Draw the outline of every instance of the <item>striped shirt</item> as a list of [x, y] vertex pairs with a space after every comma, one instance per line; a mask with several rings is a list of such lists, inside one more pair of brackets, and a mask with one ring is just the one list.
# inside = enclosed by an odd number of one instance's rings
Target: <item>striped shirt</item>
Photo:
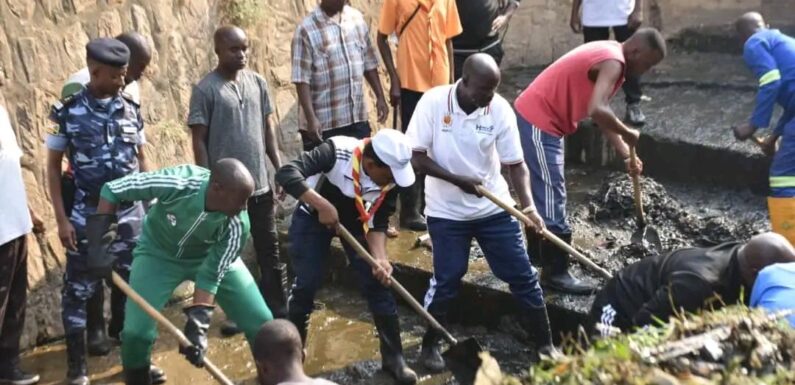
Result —
[[309, 84], [311, 92], [312, 104], [323, 131], [347, 126], [354, 123], [366, 121], [368, 117], [363, 88], [364, 72], [377, 69], [378, 62], [369, 35], [369, 28], [360, 11], [346, 5], [341, 13], [332, 17], [327, 16], [318, 6], [297, 27], [292, 43], [292, 82]]

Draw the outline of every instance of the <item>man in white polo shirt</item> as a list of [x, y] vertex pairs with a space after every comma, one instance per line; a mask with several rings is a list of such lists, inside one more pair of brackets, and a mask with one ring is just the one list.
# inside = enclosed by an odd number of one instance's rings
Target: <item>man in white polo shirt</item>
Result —
[[[471, 239], [477, 239], [495, 276], [508, 283], [521, 308], [520, 321], [539, 349], [551, 350], [552, 342], [547, 313], [537, 272], [530, 263], [523, 241], [520, 223], [495, 204], [479, 195], [475, 186], [481, 186], [506, 201], [513, 203], [506, 180], [501, 175], [501, 164], [507, 167], [521, 206], [529, 210], [530, 222], [523, 224], [533, 231], [539, 231], [543, 226], [543, 221], [533, 208], [528, 170], [524, 162], [515, 115], [509, 103], [495, 92], [500, 80], [500, 68], [491, 56], [479, 52], [465, 60], [462, 79], [455, 84], [436, 87], [426, 92], [418, 104], [406, 131], [413, 148], [412, 162], [418, 172], [427, 175], [425, 195], [426, 202], [425, 213], [433, 246], [433, 275], [424, 305], [441, 323], [445, 322], [451, 300], [456, 296], [460, 281], [467, 271]], [[429, 327], [423, 339], [421, 361], [431, 372], [445, 369], [440, 346], [441, 334]]]

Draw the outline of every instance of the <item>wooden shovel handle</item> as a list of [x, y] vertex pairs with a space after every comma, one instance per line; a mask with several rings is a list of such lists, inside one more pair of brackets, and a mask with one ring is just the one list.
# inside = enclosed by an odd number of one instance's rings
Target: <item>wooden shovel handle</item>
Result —
[[[593, 270], [606, 279], [612, 278], [612, 274], [592, 261], [588, 258], [545, 228], [541, 234], [545, 238], [568, 253], [579, 262]], [[497, 197], [491, 192], [480, 186], [477, 187], [479, 193], [487, 198], [524, 223], [529, 222], [529, 219], [524, 213]]]
[[[637, 220], [640, 226], [646, 226], [645, 213], [643, 208], [642, 197], [642, 189], [640, 185], [640, 175], [632, 175], [632, 180], [636, 213]], [[634, 167], [637, 163], [637, 157], [636, 150], [635, 146], [630, 146], [630, 161]]]
[[[390, 280], [390, 286], [411, 306], [414, 311], [420, 315], [436, 329], [442, 333], [444, 337], [450, 344], [455, 345], [459, 342], [430, 314], [417, 301], [393, 276]], [[375, 259], [363, 245], [342, 225], [338, 223], [337, 228], [338, 234], [372, 267], [377, 268], [381, 268], [377, 263]]]
[[[113, 271], [112, 276], [113, 282], [127, 297], [138, 305], [146, 313], [169, 332], [176, 337], [180, 345], [184, 347], [192, 346], [192, 344], [179, 329], [164, 316], [147, 302], [147, 301], [131, 288], [127, 282], [120, 276]], [[203, 359], [204, 367], [220, 384], [227, 385], [234, 385], [234, 383], [227, 377], [206, 357]]]

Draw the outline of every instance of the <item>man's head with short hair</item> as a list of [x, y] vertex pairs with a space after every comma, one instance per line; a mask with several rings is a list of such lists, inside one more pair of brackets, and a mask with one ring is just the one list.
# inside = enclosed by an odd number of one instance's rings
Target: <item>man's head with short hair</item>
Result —
[[125, 82], [128, 84], [133, 82], [139, 80], [150, 63], [152, 58], [151, 48], [144, 36], [134, 31], [130, 31], [115, 37], [127, 46], [130, 52], [130, 57]]
[[212, 166], [208, 189], [205, 204], [208, 211], [220, 212], [230, 217], [236, 216], [242, 211], [246, 209], [247, 202], [253, 193], [255, 188], [255, 183], [253, 178], [248, 169], [239, 160], [232, 158], [224, 158], [219, 160]]
[[235, 72], [245, 68], [247, 64], [248, 47], [248, 40], [244, 31], [237, 26], [227, 25], [217, 29], [214, 34], [214, 40], [215, 52], [218, 58], [218, 67], [227, 72]]
[[748, 290], [752, 288], [758, 274], [763, 268], [776, 263], [782, 263], [795, 262], [795, 249], [786, 238], [779, 234], [768, 232], [753, 237], [742, 247], [738, 253], [738, 262], [740, 267], [740, 271], [745, 285]]
[[628, 39], [623, 44], [623, 50], [626, 62], [626, 72], [631, 75], [638, 76], [646, 72], [651, 68], [661, 62], [667, 54], [667, 45], [664, 38], [660, 32], [653, 28], [640, 28]]
[[128, 66], [130, 51], [122, 42], [113, 38], [98, 38], [90, 41], [86, 44], [86, 60], [90, 76], [89, 82], [87, 86], [90, 91], [95, 97], [102, 98], [116, 96], [125, 85], [125, 78]]
[[[253, 348], [253, 355], [257, 367], [259, 384], [264, 385], [278, 384], [291, 374], [298, 374], [289, 372], [300, 370], [304, 357], [301, 337], [296, 327], [289, 321], [281, 319], [275, 319], [264, 324], [256, 335]], [[299, 373], [303, 376], [303, 370]]]
[[744, 14], [735, 21], [735, 27], [741, 43], [744, 44], [753, 34], [762, 29], [766, 29], [767, 25], [764, 20], [763, 16], [757, 12], [749, 12]]
[[[475, 105], [478, 109], [488, 106], [493, 98], [501, 80], [501, 74], [499, 66], [496, 62], [490, 55], [483, 53], [476, 53], [467, 58], [464, 62], [462, 70], [459, 99], [464, 98], [463, 103]], [[463, 101], [459, 100], [459, 104]]]

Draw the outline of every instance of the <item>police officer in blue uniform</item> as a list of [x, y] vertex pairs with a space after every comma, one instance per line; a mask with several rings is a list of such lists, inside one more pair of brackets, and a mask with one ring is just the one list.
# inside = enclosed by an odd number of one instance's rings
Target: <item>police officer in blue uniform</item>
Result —
[[[86, 88], [54, 105], [50, 117], [56, 125], [45, 141], [48, 151], [47, 169], [51, 200], [58, 224], [59, 237], [67, 251], [67, 261], [62, 294], [62, 318], [66, 336], [68, 361], [68, 384], [85, 385], [89, 383], [86, 364], [86, 303], [96, 290], [103, 290], [102, 279], [89, 274], [86, 268], [87, 245], [85, 232], [86, 218], [95, 212], [101, 188], [105, 183], [132, 173], [147, 170], [142, 146], [146, 143], [139, 106], [131, 97], [122, 92], [130, 52], [121, 41], [109, 38], [97, 38], [86, 44], [87, 60], [91, 78]], [[140, 202], [119, 207], [118, 237], [110, 250], [118, 257], [115, 271], [125, 278], [129, 277], [132, 252], [139, 234], [144, 213]], [[67, 217], [61, 197], [61, 163], [65, 152], [74, 175], [76, 190], [71, 214]], [[153, 367], [153, 383], [163, 382], [162, 371]], [[111, 307], [124, 307], [123, 298]]]

